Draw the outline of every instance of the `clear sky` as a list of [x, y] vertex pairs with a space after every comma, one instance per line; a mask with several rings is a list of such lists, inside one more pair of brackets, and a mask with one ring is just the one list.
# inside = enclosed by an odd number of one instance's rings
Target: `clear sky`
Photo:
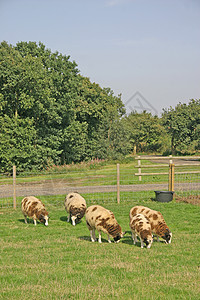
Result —
[[191, 99], [200, 99], [200, 0], [0, 0], [0, 42], [4, 40], [13, 45], [20, 41], [40, 41], [53, 52], [58, 51], [64, 55], [70, 55], [70, 59], [77, 63], [81, 74], [89, 78], [93, 82], [99, 83], [101, 87], [109, 87], [113, 90], [115, 95], [122, 94], [122, 100], [125, 104], [128, 112], [133, 109], [145, 108], [153, 113], [161, 113], [163, 108], [175, 107], [179, 102], [186, 103]]

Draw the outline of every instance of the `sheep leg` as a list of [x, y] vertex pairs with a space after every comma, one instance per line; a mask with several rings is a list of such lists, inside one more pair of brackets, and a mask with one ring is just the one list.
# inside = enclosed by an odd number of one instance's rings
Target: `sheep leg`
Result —
[[91, 241], [94, 242], [96, 241], [95, 230], [93, 229], [91, 230], [90, 231]]
[[70, 222], [70, 213], [67, 219], [67, 222]]
[[102, 243], [101, 238], [101, 231], [99, 231], [99, 237], [98, 242], [101, 243]]
[[24, 215], [25, 221], [26, 225], [27, 223], [27, 216]]
[[92, 230], [92, 234], [94, 241], [98, 240], [96, 238], [95, 232], [95, 229]]
[[108, 234], [108, 242], [111, 243], [110, 236]]
[[135, 245], [137, 241], [137, 237], [136, 234], [132, 232], [132, 237], [134, 245]]
[[71, 218], [72, 222], [72, 225], [75, 226], [76, 224], [75, 225], [76, 216], [72, 216]]
[[36, 219], [32, 219], [34, 220], [35, 227], [37, 224]]
[[141, 244], [141, 248], [144, 248], [144, 244], [142, 239], [140, 237]]

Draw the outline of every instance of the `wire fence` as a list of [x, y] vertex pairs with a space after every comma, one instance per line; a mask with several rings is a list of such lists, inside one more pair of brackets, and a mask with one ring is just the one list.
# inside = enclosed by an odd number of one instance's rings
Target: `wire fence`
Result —
[[[145, 162], [142, 166], [140, 174], [144, 174], [144, 168], [147, 174], [142, 176], [140, 181], [138, 174], [138, 167], [134, 164], [108, 165], [97, 169], [81, 170], [64, 170], [61, 172], [42, 174], [30, 174], [24, 177], [21, 175], [10, 177], [0, 174], [0, 208], [20, 207], [21, 201], [25, 196], [33, 195], [40, 198], [44, 203], [58, 207], [63, 205], [66, 194], [70, 192], [78, 192], [85, 197], [88, 204], [121, 203], [154, 199], [155, 197], [155, 191], [167, 191], [169, 188], [169, 164], [155, 166], [153, 161], [150, 169], [147, 163], [145, 169]], [[196, 166], [185, 166], [181, 169], [175, 166], [174, 183], [175, 196], [185, 198], [193, 196], [199, 198], [200, 190], [200, 164]]]
[[176, 199], [187, 203], [200, 204], [200, 173], [184, 173], [186, 174], [175, 173], [175, 183]]

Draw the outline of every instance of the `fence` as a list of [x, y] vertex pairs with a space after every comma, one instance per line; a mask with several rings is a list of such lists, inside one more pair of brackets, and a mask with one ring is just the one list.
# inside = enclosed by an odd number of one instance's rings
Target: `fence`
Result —
[[[96, 203], [121, 202], [144, 199], [150, 199], [155, 197], [154, 190], [175, 190], [176, 195], [199, 195], [200, 191], [200, 163], [196, 161], [191, 162], [191, 158], [183, 158], [189, 162], [179, 164], [177, 157], [149, 157], [137, 157], [138, 164], [136, 167], [134, 161], [130, 164], [118, 164], [114, 166], [108, 165], [97, 169], [81, 170], [64, 170], [60, 173], [42, 174], [38, 175], [32, 174], [26, 177], [16, 176], [16, 168], [13, 166], [13, 178], [9, 178], [4, 176], [0, 176], [0, 207], [13, 207], [15, 208], [19, 206], [22, 198], [28, 195], [34, 195], [44, 199], [53, 205], [63, 205], [65, 195], [70, 192], [76, 191], [82, 194], [86, 197], [88, 203]], [[168, 159], [170, 164], [165, 164]], [[147, 168], [147, 172], [142, 172]]]
[[[199, 156], [188, 156], [182, 157], [184, 156], [176, 157], [171, 156], [164, 157], [159, 156], [155, 157], [147, 157], [143, 156], [141, 157], [139, 156], [135, 159], [139, 162], [136, 167], [138, 168], [138, 173], [134, 174], [139, 177], [138, 178], [140, 182], [145, 180], [143, 176], [148, 176], [148, 178], [157, 175], [169, 175], [168, 186], [170, 191], [176, 191], [176, 198], [179, 199], [185, 200], [185, 202], [190, 202], [189, 199], [196, 199], [200, 205], [200, 167]], [[148, 168], [152, 169], [155, 168], [160, 168], [160, 172], [155, 173], [149, 172], [146, 173], [142, 170]], [[154, 163], [158, 161], [163, 163], [149, 164], [142, 164], [142, 160], [144, 161], [149, 160]], [[169, 168], [163, 172], [164, 168]], [[169, 161], [167, 165], [166, 161]]]

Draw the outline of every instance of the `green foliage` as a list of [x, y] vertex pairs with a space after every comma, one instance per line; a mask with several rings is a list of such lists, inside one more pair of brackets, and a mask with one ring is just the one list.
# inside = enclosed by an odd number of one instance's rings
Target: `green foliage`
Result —
[[144, 111], [143, 113], [133, 112], [128, 116], [123, 121], [129, 134], [130, 141], [132, 148], [136, 146], [138, 152], [156, 152], [160, 153], [166, 150], [168, 143], [168, 138], [167, 134], [158, 117]]
[[165, 127], [171, 138], [171, 150], [173, 154], [179, 153], [186, 154], [188, 153], [191, 154], [200, 149], [200, 100], [191, 100], [188, 105], [184, 103], [185, 104], [179, 103], [174, 110], [171, 106], [170, 109], [164, 111], [162, 118], [163, 123]]
[[140, 114], [135, 112], [125, 117], [125, 110], [120, 95], [116, 96], [110, 88], [102, 88], [97, 84], [92, 82], [86, 77], [81, 76], [75, 62], [70, 62], [70, 56], [66, 56], [57, 52], [53, 53], [41, 43], [29, 42], [20, 42], [13, 46], [3, 41], [0, 46], [0, 167], [2, 172], [10, 172], [13, 164], [17, 165], [19, 171], [40, 170], [49, 166], [77, 163], [95, 158], [104, 159], [121, 159], [133, 151], [134, 146], [137, 145], [137, 151], [148, 152], [169, 152], [169, 139], [172, 139], [172, 151], [191, 152], [200, 149], [200, 116], [200, 100], [192, 100], [189, 105], [179, 104], [176, 108], [165, 111], [161, 119], [146, 112]]
[[[70, 62], [70, 56], [64, 56], [58, 52], [53, 53], [41, 43], [37, 44], [33, 42], [20, 42], [14, 47], [3, 41], [0, 46], [0, 109], [1, 125], [0, 129], [1, 135], [0, 166], [3, 171], [10, 171], [11, 165], [15, 164], [22, 170], [39, 169], [52, 164], [62, 164], [74, 162], [78, 162], [96, 157], [104, 158], [108, 156], [109, 146], [99, 152], [99, 142], [102, 138], [101, 133], [105, 137], [111, 129], [106, 126], [106, 123], [117, 122], [125, 112], [120, 96], [116, 97], [110, 89], [102, 89], [97, 83], [91, 83], [89, 79], [80, 75], [75, 62]], [[113, 155], [118, 152], [119, 147], [117, 148], [113, 145]], [[26, 136], [30, 130], [30, 136], [28, 140]], [[9, 152], [4, 150], [10, 148]], [[9, 128], [8, 132], [5, 128]]]

